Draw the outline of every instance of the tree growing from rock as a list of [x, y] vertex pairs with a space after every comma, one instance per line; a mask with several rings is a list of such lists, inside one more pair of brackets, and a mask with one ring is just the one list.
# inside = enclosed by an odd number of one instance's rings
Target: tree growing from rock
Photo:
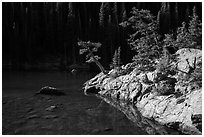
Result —
[[98, 51], [98, 47], [99, 48], [101, 47], [101, 43], [97, 42], [99, 43], [95, 43], [88, 41], [89, 42], [79, 41], [78, 44], [80, 47], [79, 54], [81, 55], [86, 53], [86, 60], [87, 58], [86, 62], [88, 63], [95, 62], [98, 67], [100, 68], [101, 72], [104, 72], [102, 73], [107, 74], [107, 72], [98, 60], [101, 58], [97, 55], [94, 55], [93, 53]]
[[116, 49], [112, 60], [112, 64], [111, 62], [110, 66], [112, 68], [118, 69], [122, 63], [121, 64], [120, 52], [121, 54], [121, 49], [119, 46], [117, 50]]
[[160, 14], [160, 30], [162, 30], [161, 33], [164, 34], [169, 32], [171, 23], [171, 20], [170, 17], [171, 19], [170, 14], [170, 3], [168, 2], [162, 2], [159, 14]]
[[188, 30], [190, 34], [191, 41], [193, 41], [192, 46], [199, 49], [202, 49], [202, 27], [201, 20], [199, 20], [199, 18], [196, 12], [196, 8], [194, 6], [193, 11], [193, 15], [190, 17], [191, 19], [189, 23], [189, 27]]
[[[175, 36], [172, 34], [165, 34], [165, 37], [163, 41], [163, 48], [170, 47], [176, 50], [183, 48], [191, 48], [202, 49], [202, 26], [201, 22], [197, 16], [195, 6], [193, 9], [193, 14], [194, 15], [190, 16], [190, 20], [188, 25], [184, 22], [183, 21], [182, 26], [177, 28], [177, 35]], [[171, 55], [167, 58], [166, 54], [162, 53], [163, 57], [161, 58], [157, 68], [161, 69], [161, 72], [170, 72], [170, 70], [168, 69], [172, 68], [167, 65], [171, 63], [167, 63], [171, 60], [175, 60], [176, 58], [172, 55]], [[188, 74], [189, 75], [194, 75], [195, 65], [191, 67], [192, 72], [191, 70]], [[199, 74], [200, 73], [196, 72], [195, 76], [199, 77]], [[174, 70], [176, 71], [180, 71], [175, 68]], [[185, 73], [184, 71], [183, 73]], [[188, 77], [187, 79], [189, 79]]]
[[200, 20], [199, 19], [197, 13], [196, 15], [196, 10], [194, 6], [193, 10], [193, 14], [190, 18], [190, 20], [188, 26], [188, 28], [185, 22], [182, 23], [182, 26], [177, 29], [176, 45], [179, 49], [184, 48], [193, 48], [202, 49], [202, 25]]

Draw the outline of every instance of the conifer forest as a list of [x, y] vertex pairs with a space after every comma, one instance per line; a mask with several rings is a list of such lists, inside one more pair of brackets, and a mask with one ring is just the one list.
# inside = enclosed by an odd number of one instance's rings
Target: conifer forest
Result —
[[[123, 27], [125, 22], [132, 16], [132, 8], [134, 7], [139, 10], [146, 10], [146, 15], [149, 11], [151, 17], [144, 17], [144, 22], [150, 20], [154, 20], [154, 24], [150, 29], [154, 32], [158, 42], [160, 42], [159, 49], [163, 49], [165, 36], [172, 36], [176, 39], [178, 32], [178, 28], [182, 29], [182, 23], [185, 22], [185, 28], [188, 28], [194, 9], [198, 20], [202, 20], [201, 10], [202, 8], [202, 4], [197, 2], [146, 2], [126, 2], [57, 2], [53, 3], [49, 2], [3, 2], [2, 13], [2, 34], [3, 68], [24, 69], [28, 66], [32, 66], [41, 63], [39, 62], [53, 63], [57, 63], [58, 68], [62, 70], [71, 65], [76, 64], [83, 64], [85, 61], [85, 57], [79, 54], [79, 47], [76, 45], [79, 40], [83, 41], [100, 42], [102, 45], [97, 54], [101, 57], [100, 62], [105, 68], [109, 68], [116, 50], [120, 47], [121, 53], [121, 63], [124, 64], [134, 61], [134, 56], [140, 57], [139, 51], [134, 50], [134, 46], [131, 45], [130, 35], [134, 31], [129, 27]], [[160, 54], [153, 50], [154, 53], [146, 53], [155, 56]], [[91, 68], [95, 68], [95, 65], [90, 64]], [[141, 25], [138, 29], [143, 29]]]

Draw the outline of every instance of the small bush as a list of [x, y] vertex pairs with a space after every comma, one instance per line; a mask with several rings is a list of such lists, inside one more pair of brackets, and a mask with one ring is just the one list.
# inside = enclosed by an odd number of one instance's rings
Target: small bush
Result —
[[172, 62], [175, 62], [175, 56], [170, 54], [169, 54], [168, 50], [164, 48], [162, 57], [159, 59], [159, 62], [156, 66], [157, 72], [163, 74], [161, 75], [165, 75], [167, 77], [169, 74], [172, 75], [176, 74], [173, 66]]

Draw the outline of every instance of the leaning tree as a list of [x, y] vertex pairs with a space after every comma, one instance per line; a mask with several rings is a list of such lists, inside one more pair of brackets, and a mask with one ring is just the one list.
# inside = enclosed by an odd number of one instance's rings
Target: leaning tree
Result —
[[95, 62], [98, 67], [100, 68], [101, 72], [104, 72], [102, 73], [107, 74], [107, 72], [98, 60], [101, 58], [97, 55], [94, 55], [94, 52], [97, 52], [99, 47], [101, 47], [101, 43], [97, 42], [99, 43], [95, 43], [88, 41], [89, 42], [79, 41], [78, 44], [80, 47], [80, 52], [79, 50], [80, 55], [85, 54], [86, 54], [86, 62], [88, 63]]

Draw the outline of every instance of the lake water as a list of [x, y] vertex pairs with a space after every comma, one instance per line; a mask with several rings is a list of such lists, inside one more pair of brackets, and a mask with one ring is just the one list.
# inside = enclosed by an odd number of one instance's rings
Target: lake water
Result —
[[[35, 72], [3, 71], [2, 76], [3, 114], [3, 126], [2, 124], [3, 134], [108, 134], [128, 134], [133, 134], [137, 135], [148, 134], [166, 134], [176, 133], [161, 126], [140, 116], [139, 111], [130, 104], [100, 97], [92, 96], [85, 96], [82, 90], [83, 83], [95, 75], [93, 74], [82, 73], [75, 75], [65, 72], [49, 71], [51, 72]], [[41, 95], [35, 96], [34, 93], [44, 86], [50, 86], [63, 89], [67, 96], [57, 96]], [[47, 111], [45, 110], [51, 106], [56, 106], [56, 110], [52, 111]], [[46, 116], [50, 116], [50, 115], [54, 116], [48, 120]], [[161, 132], [155, 131], [159, 128]], [[34, 114], [31, 114], [32, 110]]]

